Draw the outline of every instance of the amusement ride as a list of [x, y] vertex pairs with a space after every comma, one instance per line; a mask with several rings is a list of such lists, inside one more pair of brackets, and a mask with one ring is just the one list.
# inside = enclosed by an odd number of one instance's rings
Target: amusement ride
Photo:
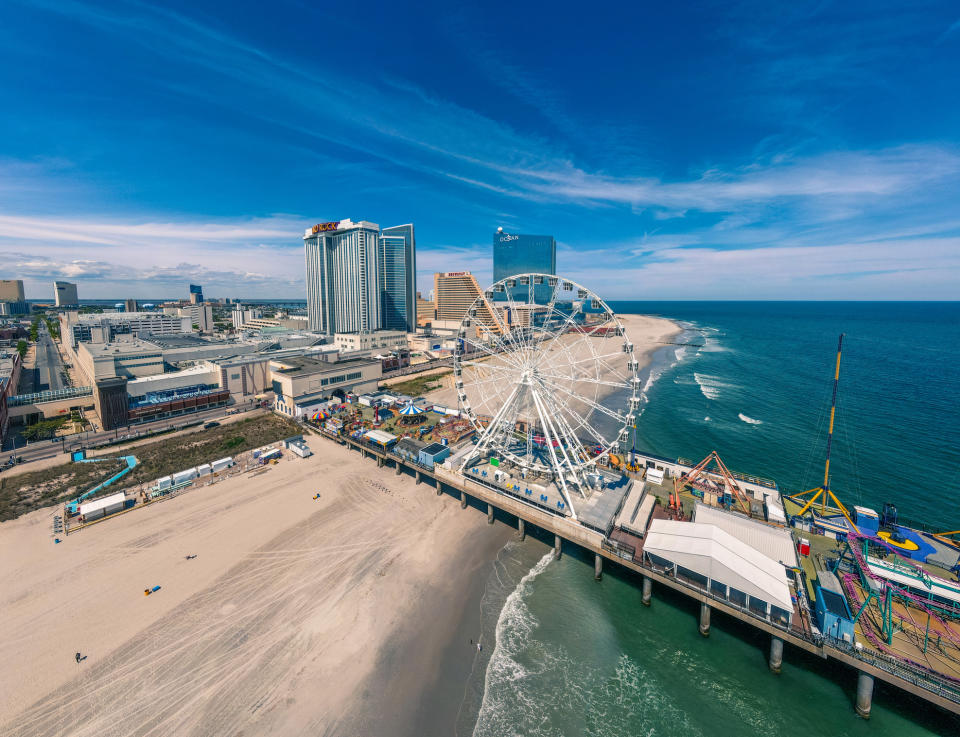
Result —
[[529, 273], [500, 280], [476, 297], [460, 324], [454, 360], [454, 381], [460, 409], [477, 431], [477, 441], [460, 465], [461, 472], [481, 459], [509, 469], [515, 477], [553, 481], [563, 497], [571, 517], [576, 520], [576, 505], [600, 479], [595, 466], [621, 443], [625, 443], [640, 406], [641, 389], [634, 349], [617, 317], [598, 295], [571, 280], [551, 275]]

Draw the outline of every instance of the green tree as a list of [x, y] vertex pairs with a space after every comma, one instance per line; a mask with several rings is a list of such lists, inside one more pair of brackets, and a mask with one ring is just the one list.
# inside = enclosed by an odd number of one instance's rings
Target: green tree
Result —
[[59, 428], [69, 421], [69, 416], [42, 420], [37, 422], [25, 428], [22, 434], [27, 441], [34, 441], [44, 439], [53, 438]]
[[16, 349], [22, 360], [26, 353], [29, 346], [26, 340], [20, 339], [18, 342]]

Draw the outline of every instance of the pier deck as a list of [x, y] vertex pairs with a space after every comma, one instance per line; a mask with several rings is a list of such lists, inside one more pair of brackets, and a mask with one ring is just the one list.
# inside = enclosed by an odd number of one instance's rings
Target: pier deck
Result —
[[771, 635], [775, 646], [778, 641], [785, 642], [824, 659], [833, 659], [859, 671], [862, 685], [864, 677], [878, 679], [912, 694], [953, 714], [960, 715], [960, 686], [948, 677], [942, 678], [910, 668], [907, 664], [876, 649], [845, 647], [814, 634], [796, 608], [793, 627], [784, 627], [730, 601], [713, 596], [709, 591], [658, 570], [644, 562], [641, 553], [642, 547], [632, 543], [639, 552], [631, 559], [617, 543], [619, 538], [610, 539], [563, 516], [554, 514], [499, 491], [490, 484], [438, 467], [429, 469], [394, 454], [348, 437], [333, 437], [326, 433], [320, 433], [331, 440], [346, 444], [377, 460], [381, 466], [391, 462], [399, 471], [404, 468], [423, 477], [433, 478], [439, 488], [445, 487], [465, 500], [469, 497], [514, 516], [525, 523], [534, 525], [557, 536], [558, 546], [561, 539], [573, 543], [603, 559], [613, 562], [646, 578]]

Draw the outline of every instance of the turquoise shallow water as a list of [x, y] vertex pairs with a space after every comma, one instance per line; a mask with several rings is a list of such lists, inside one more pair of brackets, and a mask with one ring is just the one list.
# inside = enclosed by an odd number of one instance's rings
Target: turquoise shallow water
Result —
[[[960, 304], [783, 303], [613, 303], [616, 311], [664, 315], [684, 322], [688, 341], [704, 347], [667, 347], [656, 357], [637, 433], [637, 447], [664, 455], [699, 459], [715, 448], [734, 469], [773, 477], [790, 490], [813, 487], [821, 481], [825, 425], [838, 334], [846, 332], [833, 467], [833, 488], [847, 501], [878, 506], [894, 500], [904, 517], [960, 528], [958, 370], [960, 363]], [[656, 589], [653, 607], [642, 607], [639, 590], [629, 574], [608, 571], [600, 584], [593, 581], [592, 562], [569, 555], [552, 562], [545, 544], [531, 538], [513, 550], [515, 578], [506, 587], [502, 572], [499, 587], [511, 591], [486, 627], [498, 635], [483, 687], [474, 735], [734, 735], [757, 734], [836, 735], [891, 735], [960, 734], [960, 723], [878, 684], [869, 724], [853, 714], [854, 672], [827, 665], [787, 648], [783, 673], [776, 677], [766, 670], [767, 637], [716, 615], [709, 639], [698, 634], [694, 604]]]

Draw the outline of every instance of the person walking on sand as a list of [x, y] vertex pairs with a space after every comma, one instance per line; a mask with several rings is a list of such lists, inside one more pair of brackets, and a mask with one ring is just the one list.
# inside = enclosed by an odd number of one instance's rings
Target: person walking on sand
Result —
[[480, 642], [478, 640], [477, 645], [478, 654], [480, 652], [482, 652], [482, 646]]

